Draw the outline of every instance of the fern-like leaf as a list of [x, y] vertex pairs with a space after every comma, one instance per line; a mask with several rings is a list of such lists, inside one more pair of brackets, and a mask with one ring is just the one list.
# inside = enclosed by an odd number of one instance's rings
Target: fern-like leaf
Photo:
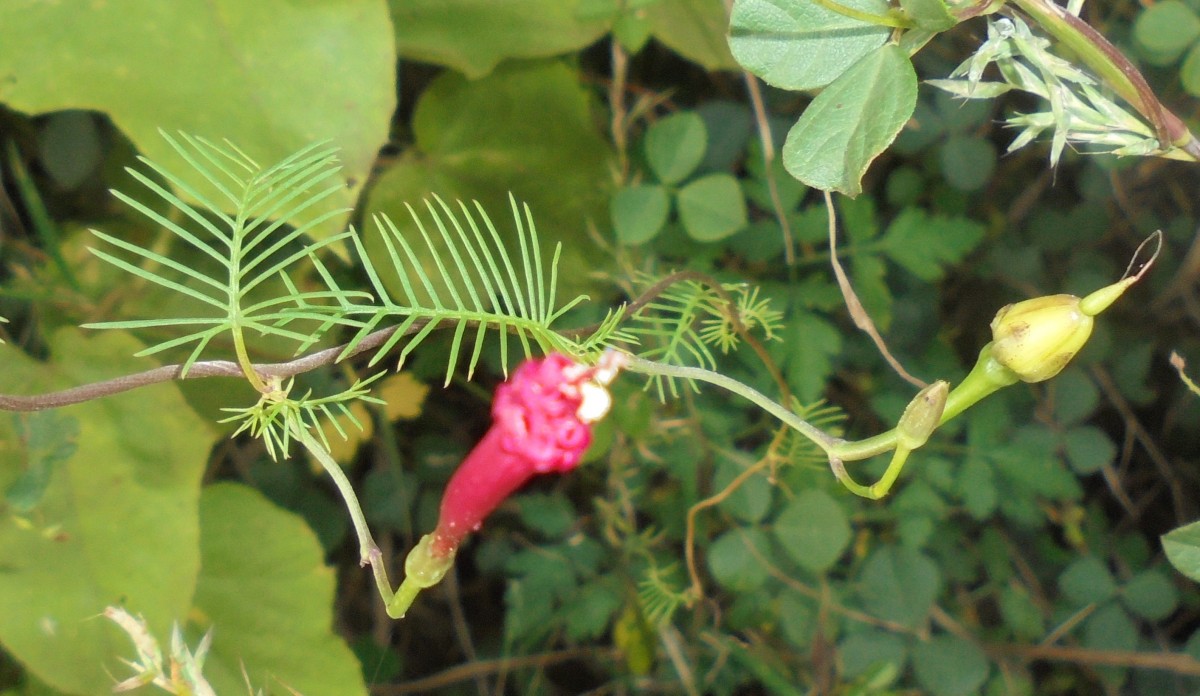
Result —
[[[148, 347], [138, 354], [146, 355], [181, 346], [193, 346], [183, 368], [184, 375], [212, 340], [228, 330], [249, 330], [294, 341], [304, 350], [333, 324], [360, 325], [341, 314], [351, 301], [369, 297], [366, 293], [345, 291], [332, 284], [329, 291], [298, 292], [285, 272], [302, 260], [314, 260], [318, 251], [350, 236], [348, 232], [308, 244], [304, 238], [313, 228], [346, 211], [331, 211], [304, 219], [305, 212], [340, 189], [333, 179], [338, 170], [333, 148], [319, 142], [265, 168], [228, 142], [222, 147], [202, 138], [179, 133], [178, 138], [162, 133], [169, 144], [195, 171], [187, 178], [144, 158], [139, 158], [148, 170], [170, 184], [169, 189], [145, 172], [130, 168], [129, 175], [183, 216], [180, 223], [121, 191], [112, 194], [214, 264], [216, 271], [199, 270], [195, 266], [93, 229], [93, 233], [111, 249], [91, 249], [96, 256], [146, 281], [196, 301], [203, 307], [204, 316], [161, 319], [146, 319], [88, 324], [89, 328], [136, 329], [166, 327], [194, 327], [191, 333]], [[268, 279], [283, 276], [289, 294], [281, 297], [264, 297], [260, 289]], [[315, 332], [284, 328], [301, 320], [317, 324]], [[197, 176], [223, 201], [207, 197], [196, 184]], [[328, 272], [318, 269], [328, 282]]]
[[[471, 207], [459, 200], [457, 210], [437, 196], [425, 201], [423, 215], [411, 206], [407, 208], [415, 228], [406, 234], [387, 216], [377, 216], [374, 221], [404, 298], [397, 298], [386, 287], [377, 268], [358, 238], [354, 242], [378, 303], [345, 308], [345, 315], [358, 321], [361, 327], [342, 353], [347, 356], [368, 335], [381, 328], [386, 320], [401, 320], [397, 329], [375, 352], [369, 363], [375, 364], [408, 337], [396, 360], [398, 368], [436, 327], [453, 327], [445, 379], [448, 384], [456, 367], [467, 352], [467, 378], [473, 376], [489, 331], [499, 334], [502, 363], [508, 368], [508, 334], [515, 334], [524, 355], [530, 358], [535, 347], [542, 352], [560, 352], [579, 357], [596, 355], [613, 341], [631, 337], [617, 330], [620, 313], [611, 313], [600, 330], [576, 343], [552, 329], [552, 324], [587, 297], [579, 296], [559, 308], [556, 304], [557, 271], [561, 244], [548, 264], [542, 258], [537, 232], [528, 206], [521, 206], [510, 196], [518, 252], [517, 259], [510, 255], [495, 225], [478, 202]], [[438, 275], [435, 283], [422, 260], [427, 257]]]

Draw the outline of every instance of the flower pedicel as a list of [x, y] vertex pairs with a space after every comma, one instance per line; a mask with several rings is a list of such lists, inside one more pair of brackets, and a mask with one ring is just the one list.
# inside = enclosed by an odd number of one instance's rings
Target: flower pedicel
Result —
[[442, 498], [437, 526], [433, 532], [424, 536], [409, 554], [405, 564], [406, 577], [388, 607], [390, 616], [403, 616], [420, 590], [438, 583], [452, 565], [458, 547], [500, 503], [538, 473], [566, 473], [575, 468], [591, 441], [591, 426], [608, 412], [612, 400], [606, 388], [619, 371], [622, 354], [607, 352], [596, 367], [581, 366], [560, 353], [524, 362], [505, 383], [497, 388], [492, 407], [493, 425], [453, 474]]

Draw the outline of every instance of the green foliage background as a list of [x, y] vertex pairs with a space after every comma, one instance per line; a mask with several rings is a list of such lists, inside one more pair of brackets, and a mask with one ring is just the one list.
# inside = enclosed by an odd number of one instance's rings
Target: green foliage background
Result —
[[[850, 321], [830, 270], [825, 211], [819, 196], [791, 177], [860, 196], [838, 199], [842, 260], [863, 303], [902, 362], [923, 378], [961, 379], [1004, 303], [1052, 292], [1084, 293], [1117, 279], [1138, 240], [1160, 227], [1168, 240], [1156, 271], [1100, 321], [1091, 345], [1053, 382], [1001, 392], [939, 432], [916, 454], [892, 497], [874, 503], [849, 496], [814, 453], [748, 404], [708, 386], [664, 403], [626, 377], [586, 464], [572, 476], [536, 482], [499, 511], [458, 557], [455, 580], [425, 594], [401, 623], [383, 615], [333, 489], [304, 461], [271, 462], [259, 442], [228, 438], [217, 408], [249, 403], [251, 390], [227, 379], [161, 385], [63, 410], [0, 416], [0, 694], [103, 694], [127, 674], [128, 638], [97, 616], [112, 603], [144, 616], [161, 641], [177, 621], [192, 644], [214, 628], [207, 674], [220, 694], [263, 693], [503, 693], [1198, 693], [1200, 593], [1167, 564], [1158, 536], [1197, 517], [1198, 406], [1165, 363], [1170, 350], [1200, 356], [1194, 298], [1195, 164], [1065, 155], [1054, 172], [1036, 147], [1000, 157], [1013, 136], [996, 125], [1015, 103], [962, 102], [914, 81], [901, 49], [882, 46], [888, 32], [864, 28], [845, 65], [776, 63], [755, 36], [762, 10], [797, 2], [743, 2], [731, 21], [719, 0], [461, 0], [165, 3], [10, 0], [0, 3], [0, 315], [10, 318], [0, 350], [0, 393], [31, 394], [153, 367], [131, 354], [173, 336], [152, 329], [91, 335], [76, 325], [187, 313], [176, 298], [89, 255], [89, 226], [201, 267], [205, 262], [105, 192], [140, 190], [123, 170], [140, 153], [176, 172], [185, 168], [157, 130], [228, 139], [265, 164], [321, 139], [340, 147], [342, 189], [323, 210], [348, 209], [315, 239], [384, 213], [399, 221], [427, 195], [476, 200], [503, 221], [509, 192], [530, 205], [543, 242], [564, 244], [561, 295], [589, 292], [593, 304], [573, 317], [583, 326], [669, 270], [688, 269], [755, 286], [784, 316], [785, 331], [766, 348], [795, 395], [830, 426], [863, 436], [891, 425], [913, 394]], [[449, 337], [436, 338], [409, 357], [412, 374], [435, 387], [415, 418], [364, 412], [375, 433], [343, 456], [377, 536], [396, 560], [433, 524], [445, 479], [486, 427], [490, 390], [500, 377], [498, 350], [485, 353], [488, 375], [440, 390]], [[1194, 122], [1196, 6], [1171, 0], [1144, 12], [1134, 5], [1097, 6], [1089, 20], [1142, 61], [1165, 102]], [[839, 131], [826, 151], [805, 150], [786, 134], [811, 100], [801, 131], [837, 105], [904, 130], [890, 147], [886, 134]], [[969, 22], [914, 58], [919, 77], [944, 77], [976, 47], [984, 25]], [[756, 355], [745, 345], [720, 359], [719, 369], [771, 394], [778, 392]], [[736, 57], [763, 75], [768, 152]], [[368, 287], [343, 248], [325, 260], [344, 287]], [[269, 339], [254, 345], [256, 360], [287, 360], [292, 347]], [[303, 376], [318, 391], [350, 378], [341, 366]], [[852, 65], [859, 88], [809, 93]], [[688, 520], [703, 597], [688, 595]], [[1186, 533], [1172, 538], [1185, 558], [1198, 545]], [[786, 263], [783, 221], [795, 245], [795, 263]], [[382, 254], [378, 236], [363, 234], [369, 254]], [[842, 20], [816, 12], [802, 26]], [[445, 671], [472, 662], [471, 676]]]

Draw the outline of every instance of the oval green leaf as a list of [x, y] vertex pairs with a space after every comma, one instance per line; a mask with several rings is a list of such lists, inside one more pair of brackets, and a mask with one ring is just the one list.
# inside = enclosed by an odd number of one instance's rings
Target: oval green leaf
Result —
[[735, 178], [727, 174], [719, 173], [706, 176], [689, 183], [679, 191], [677, 203], [681, 222], [687, 235], [699, 242], [715, 242], [730, 236], [745, 227], [748, 222], [747, 208], [740, 186]]
[[667, 220], [670, 208], [670, 199], [666, 189], [657, 185], [636, 185], [621, 189], [614, 196], [610, 203], [610, 212], [616, 237], [622, 244], [633, 245], [641, 244], [651, 240], [659, 234]]
[[677, 184], [693, 172], [703, 159], [707, 146], [707, 129], [701, 116], [694, 112], [681, 112], [665, 118], [653, 124], [646, 133], [644, 147], [647, 162], [659, 181], [667, 185]]
[[[890, 27], [875, 25], [845, 16], [824, 8], [811, 0], [736, 0], [731, 14], [729, 42], [734, 58], [746, 69], [776, 87], [793, 90], [814, 89], [828, 84], [885, 42], [891, 31]], [[878, 0], [844, 0], [842, 5], [873, 14], [882, 14], [888, 11], [887, 4]]]
[[825, 491], [818, 489], [806, 489], [790, 502], [777, 519], [774, 528], [775, 535], [785, 550], [800, 566], [815, 573], [823, 572], [835, 564], [850, 542], [852, 531], [848, 517], [839, 504]]
[[905, 52], [896, 45], [887, 45], [876, 50], [850, 68], [816, 97], [789, 133], [783, 149], [785, 167], [796, 178], [812, 187], [828, 191], [837, 191], [852, 197], [861, 192], [861, 178], [870, 164], [896, 137], [916, 108], [917, 76]]

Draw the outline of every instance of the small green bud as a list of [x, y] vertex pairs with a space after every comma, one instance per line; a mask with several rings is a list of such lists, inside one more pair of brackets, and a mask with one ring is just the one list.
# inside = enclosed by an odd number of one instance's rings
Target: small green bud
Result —
[[896, 429], [898, 444], [910, 450], [921, 447], [940, 423], [949, 391], [949, 384], [945, 381], [939, 380], [923, 388], [908, 405], [900, 419]]
[[999, 363], [1013, 371], [1023, 382], [1040, 382], [1057, 375], [1082, 348], [1090, 336], [1094, 325], [1094, 317], [1080, 309], [1080, 298], [1072, 295], [1061, 294], [1035, 298], [1006, 306], [999, 311], [991, 324], [993, 336], [992, 355]]

